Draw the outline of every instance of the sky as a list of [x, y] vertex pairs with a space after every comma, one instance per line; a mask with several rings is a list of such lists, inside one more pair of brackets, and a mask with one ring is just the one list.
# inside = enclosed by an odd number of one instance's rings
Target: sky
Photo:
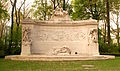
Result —
[[[33, 5], [34, 0], [26, 0], [25, 5], [27, 7], [31, 7], [32, 3]], [[17, 8], [19, 8], [24, 0], [17, 0]], [[9, 26], [11, 26], [11, 18], [10, 21], [6, 24]], [[11, 9], [10, 7], [9, 13], [11, 14], [12, 7]], [[23, 11], [23, 8], [20, 10]]]
[[[30, 4], [28, 5], [31, 6], [35, 0], [26, 0], [26, 5]], [[20, 6], [21, 4], [21, 2], [25, 1], [23, 0], [18, 0], [18, 1], [17, 5]], [[69, 0], [69, 4], [70, 2], [72, 0]], [[48, 1], [50, 0], [46, 0]]]
[[[33, 4], [34, 0], [26, 0], [25, 5], [29, 7]], [[24, 0], [18, 0], [17, 4], [18, 6], [16, 7], [20, 7], [22, 3]]]

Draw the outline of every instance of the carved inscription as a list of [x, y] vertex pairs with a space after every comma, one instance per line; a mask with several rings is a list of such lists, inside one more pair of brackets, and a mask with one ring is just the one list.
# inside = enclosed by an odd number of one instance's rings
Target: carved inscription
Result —
[[41, 29], [43, 30], [38, 30], [35, 32], [34, 33], [34, 37], [36, 37], [41, 41], [78, 41], [86, 39], [86, 33], [85, 33], [81, 30], [76, 29], [72, 30], [71, 28], [71, 30], [67, 29], [60, 30], [62, 29], [58, 30], [60, 29], [54, 30], [55, 29], [49, 30], [45, 29], [47, 30], [43, 29], [45, 30]]

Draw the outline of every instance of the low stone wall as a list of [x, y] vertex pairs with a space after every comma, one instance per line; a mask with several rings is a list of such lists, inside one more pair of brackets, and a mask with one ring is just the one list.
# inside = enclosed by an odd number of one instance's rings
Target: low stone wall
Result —
[[36, 21], [29, 19], [27, 19], [22, 22], [22, 50], [21, 55], [75, 55], [86, 56], [90, 55], [91, 56], [95, 55], [99, 55], [98, 42], [98, 36], [97, 31], [98, 25], [96, 21], [94, 20], [75, 21]]

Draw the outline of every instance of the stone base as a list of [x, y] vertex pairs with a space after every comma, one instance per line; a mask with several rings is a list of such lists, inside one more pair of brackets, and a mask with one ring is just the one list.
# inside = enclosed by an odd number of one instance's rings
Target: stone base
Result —
[[27, 56], [17, 55], [12, 55], [10, 56], [5, 56], [5, 59], [12, 60], [26, 60], [30, 61], [28, 60], [37, 61], [70, 61], [74, 60], [72, 61], [77, 60], [104, 60], [111, 59], [115, 59], [115, 56], [105, 55], [89, 56], [54, 56], [40, 55], [31, 55]]

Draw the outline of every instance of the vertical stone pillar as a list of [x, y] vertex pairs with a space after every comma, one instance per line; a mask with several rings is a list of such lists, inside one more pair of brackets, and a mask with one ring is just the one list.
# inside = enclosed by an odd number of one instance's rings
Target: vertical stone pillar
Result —
[[29, 18], [22, 21], [22, 42], [21, 55], [31, 55], [31, 50], [32, 40], [32, 36], [31, 32], [33, 28], [34, 21]]
[[90, 26], [92, 27], [89, 27], [89, 29], [88, 33], [89, 31], [88, 35], [88, 39], [89, 53], [91, 55], [99, 55], [99, 49], [98, 45], [99, 47], [98, 42], [98, 27], [97, 29], [98, 25], [96, 21], [96, 24]]

